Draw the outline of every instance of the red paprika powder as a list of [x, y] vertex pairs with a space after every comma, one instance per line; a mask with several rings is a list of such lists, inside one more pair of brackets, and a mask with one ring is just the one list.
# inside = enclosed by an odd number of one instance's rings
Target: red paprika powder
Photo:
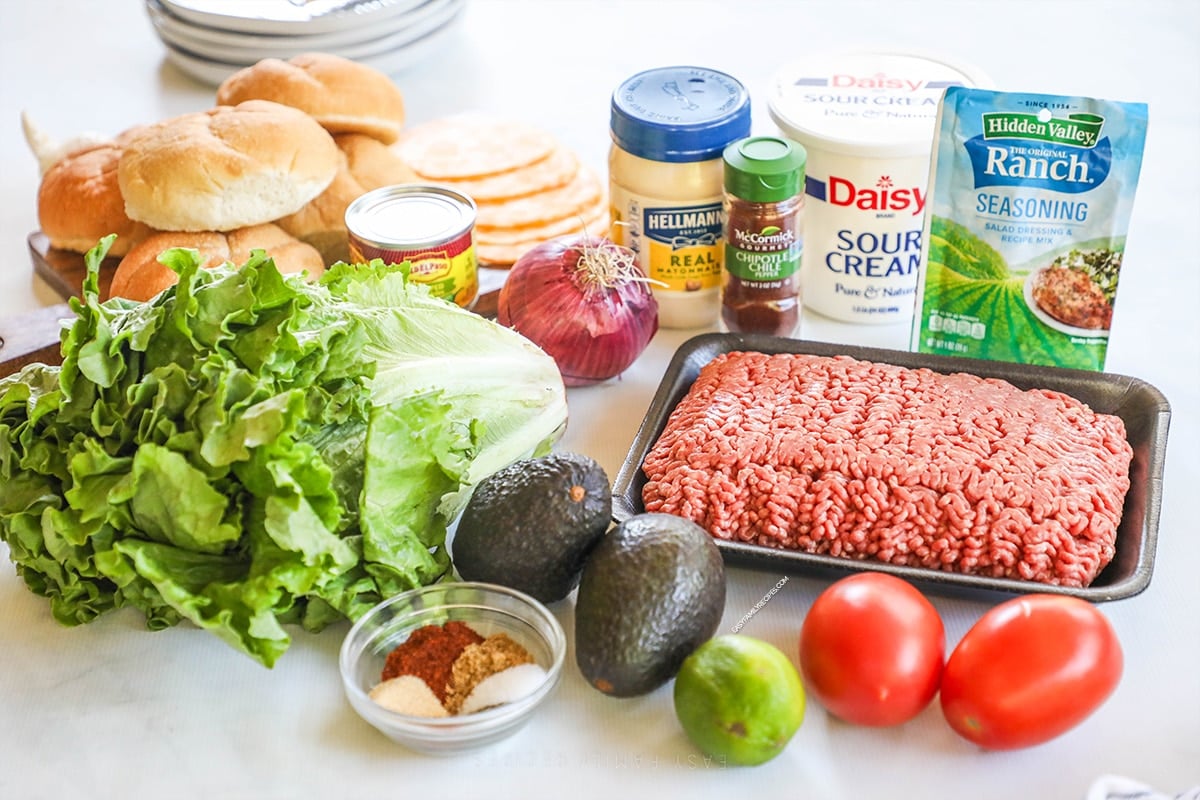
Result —
[[427, 625], [413, 631], [408, 639], [389, 652], [382, 671], [381, 680], [386, 680], [403, 675], [410, 675], [420, 678], [426, 683], [441, 702], [445, 703], [454, 663], [467, 647], [484, 641], [483, 637], [463, 622], [451, 621], [440, 625]]

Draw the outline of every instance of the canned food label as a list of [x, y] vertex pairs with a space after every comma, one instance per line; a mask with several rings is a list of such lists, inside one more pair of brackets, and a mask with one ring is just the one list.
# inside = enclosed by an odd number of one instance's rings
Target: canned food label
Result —
[[724, 255], [722, 232], [723, 222], [722, 198], [718, 197], [698, 203], [683, 205], [666, 202], [613, 187], [613, 239], [635, 252], [639, 265], [651, 279], [674, 291], [694, 291], [718, 288], [721, 284]]
[[409, 280], [428, 287], [432, 295], [469, 308], [474, 302], [478, 292], [477, 262], [473, 238], [475, 207], [473, 201], [466, 196], [442, 187], [402, 184], [373, 190], [356, 199], [346, 210], [349, 251], [356, 261], [381, 260], [389, 264], [409, 263]]
[[477, 260], [471, 236], [467, 236], [442, 248], [413, 251], [380, 248], [358, 241], [351, 241], [351, 253], [355, 260], [367, 261], [378, 257], [388, 263], [402, 263], [406, 261], [410, 264], [409, 280], [427, 286], [433, 295], [466, 307], [474, 301], [478, 292]]

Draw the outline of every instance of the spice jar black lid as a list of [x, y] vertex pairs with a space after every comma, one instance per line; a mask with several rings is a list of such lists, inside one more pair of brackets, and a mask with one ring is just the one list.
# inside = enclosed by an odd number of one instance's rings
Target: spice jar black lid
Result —
[[750, 202], [775, 202], [788, 199], [799, 194], [804, 183], [807, 154], [803, 146], [793, 140], [776, 136], [759, 136], [742, 139], [732, 143], [724, 151], [724, 185], [728, 193]]

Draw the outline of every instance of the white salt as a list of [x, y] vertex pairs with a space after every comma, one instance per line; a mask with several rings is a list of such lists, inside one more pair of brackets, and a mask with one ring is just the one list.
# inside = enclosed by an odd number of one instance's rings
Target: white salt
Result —
[[519, 700], [533, 693], [545, 680], [546, 672], [540, 665], [529, 663], [512, 666], [489, 676], [476, 685], [461, 707], [460, 713], [467, 714]]

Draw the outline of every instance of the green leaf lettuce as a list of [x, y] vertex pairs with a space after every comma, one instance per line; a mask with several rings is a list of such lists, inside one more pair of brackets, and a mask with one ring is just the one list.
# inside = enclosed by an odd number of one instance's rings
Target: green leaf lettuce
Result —
[[280, 274], [267, 254], [256, 251], [245, 264], [204, 269], [196, 251], [175, 249], [159, 256], [180, 277], [177, 284], [146, 303], [98, 299], [98, 270], [112, 237], [90, 251], [83, 298], [71, 302], [76, 316], [62, 332], [62, 367], [34, 364], [0, 381], [0, 533], [19, 574], [32, 591], [49, 598], [53, 617], [67, 625], [85, 623], [108, 611], [132, 605], [154, 630], [188, 620], [270, 667], [287, 648], [289, 622], [314, 631], [341, 617], [355, 618], [383, 597], [444, 578], [450, 570], [445, 533], [476, 482], [517, 459], [547, 452], [566, 423], [565, 391], [552, 358], [516, 333], [440, 299], [408, 280], [403, 267], [335, 264], [317, 284]]

